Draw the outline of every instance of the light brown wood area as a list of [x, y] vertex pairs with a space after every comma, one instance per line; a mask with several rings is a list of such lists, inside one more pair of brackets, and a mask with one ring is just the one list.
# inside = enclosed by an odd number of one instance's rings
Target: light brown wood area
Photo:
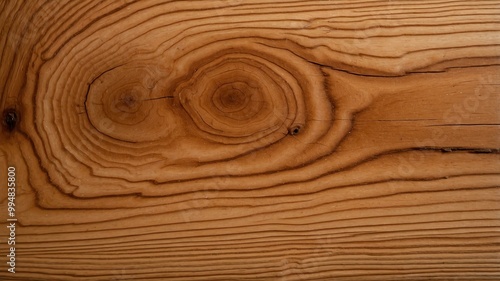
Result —
[[[2, 120], [0, 136], [0, 188], [1, 280], [8, 280], [392, 280], [500, 280], [500, 1], [246, 1], [242, 0], [204, 1], [16, 1], [0, 0], [0, 111]], [[15, 274], [8, 272], [8, 220], [16, 217]], [[15, 216], [8, 216], [8, 167], [16, 168]]]

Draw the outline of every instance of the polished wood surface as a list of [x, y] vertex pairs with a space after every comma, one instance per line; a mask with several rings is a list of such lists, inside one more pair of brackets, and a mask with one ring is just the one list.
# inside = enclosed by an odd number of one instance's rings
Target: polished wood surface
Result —
[[[500, 280], [500, 130], [500, 1], [109, 1], [4, 1], [0, 1], [0, 110], [3, 118], [0, 135], [1, 221], [8, 221], [7, 167], [16, 168], [16, 274], [11, 274], [3, 261], [1, 280], [489, 280]], [[8, 229], [2, 226], [2, 256], [8, 255]]]

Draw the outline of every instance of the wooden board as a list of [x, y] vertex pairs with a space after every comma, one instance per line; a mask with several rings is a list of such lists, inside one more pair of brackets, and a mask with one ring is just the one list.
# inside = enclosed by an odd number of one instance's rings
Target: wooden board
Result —
[[[16, 228], [1, 227], [1, 280], [454, 280], [500, 280], [500, 130], [500, 1], [245, 1], [241, 0], [203, 1], [5, 1], [0, 1], [0, 108], [3, 120], [0, 135], [1, 221]], [[8, 181], [16, 183], [15, 207], [9, 217]], [[11, 250], [15, 246], [15, 274], [8, 271]], [[8, 245], [8, 237], [15, 233], [15, 245]], [[9, 166], [16, 176], [8, 178]]]

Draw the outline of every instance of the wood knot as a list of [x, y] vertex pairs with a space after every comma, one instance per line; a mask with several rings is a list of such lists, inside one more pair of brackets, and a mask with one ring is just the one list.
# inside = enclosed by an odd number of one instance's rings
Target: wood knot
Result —
[[141, 94], [136, 91], [132, 90], [124, 93], [119, 96], [116, 102], [115, 106], [118, 111], [121, 112], [133, 113], [139, 110], [141, 103], [138, 97]]
[[220, 101], [223, 106], [223, 107], [231, 109], [232, 108], [239, 108], [244, 106], [246, 105], [248, 96], [243, 92], [239, 89], [234, 88], [229, 91], [226, 91], [220, 94]]
[[[203, 137], [219, 143], [232, 144], [246, 144], [263, 138], [276, 139], [283, 137], [282, 133], [290, 127], [303, 112], [301, 107], [303, 99], [301, 90], [296, 85], [296, 78], [283, 68], [282, 63], [262, 58], [261, 54], [245, 53], [229, 51], [193, 65], [190, 71], [176, 81], [176, 86], [172, 89], [173, 95], [178, 97], [181, 107], [189, 117], [188, 122], [193, 121], [194, 132], [201, 133]], [[262, 145], [269, 142], [263, 141], [258, 145]]]
[[154, 65], [130, 63], [112, 68], [99, 75], [89, 86], [85, 99], [85, 111], [92, 126], [102, 135], [120, 141], [132, 143], [155, 140], [171, 135], [177, 125], [175, 113], [170, 106], [164, 99], [172, 97], [165, 94], [161, 86], [163, 74], [161, 70]]
[[302, 126], [300, 125], [296, 125], [294, 126], [289, 128], [289, 134], [291, 135], [295, 135], [299, 134], [302, 128]]
[[3, 124], [7, 129], [10, 132], [12, 132], [15, 128], [18, 122], [19, 118], [19, 116], [16, 110], [14, 109], [6, 109], [3, 113]]

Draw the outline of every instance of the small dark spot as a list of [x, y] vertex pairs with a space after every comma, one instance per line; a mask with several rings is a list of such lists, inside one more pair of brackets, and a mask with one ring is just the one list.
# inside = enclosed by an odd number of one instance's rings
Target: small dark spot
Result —
[[289, 134], [291, 135], [295, 135], [299, 134], [301, 130], [301, 126], [299, 125], [295, 125], [297, 126], [294, 126], [290, 128], [289, 129]]
[[18, 122], [18, 116], [17, 112], [13, 109], [8, 109], [4, 111], [3, 116], [3, 125], [7, 127], [8, 131], [13, 131], [15, 128]]
[[134, 97], [128, 96], [125, 98], [121, 100], [125, 103], [123, 104], [128, 105], [126, 106], [130, 107], [134, 105], [135, 101]]

